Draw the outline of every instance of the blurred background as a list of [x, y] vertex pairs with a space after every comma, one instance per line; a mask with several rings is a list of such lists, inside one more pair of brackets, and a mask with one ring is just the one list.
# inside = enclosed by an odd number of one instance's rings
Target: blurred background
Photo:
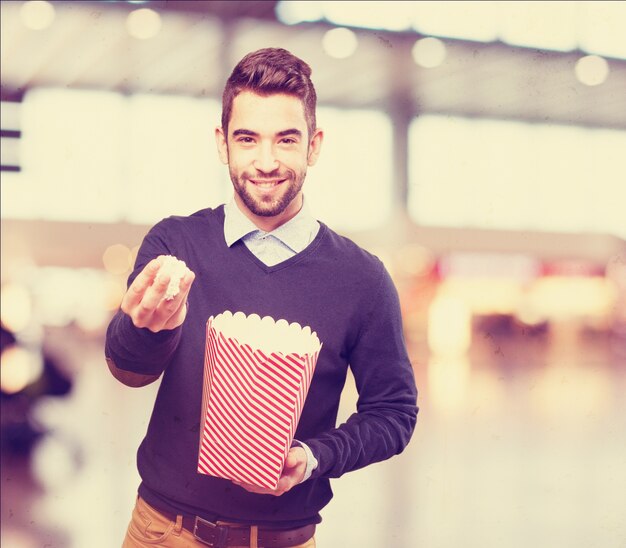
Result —
[[[414, 437], [403, 455], [333, 481], [335, 495], [317, 535], [319, 548], [626, 547], [626, 61], [626, 2], [489, 2], [109, 1], [89, 2], [1, 1], [1, 322], [2, 547], [108, 548], [121, 545], [139, 483], [134, 454], [146, 428], [157, 386], [131, 390], [111, 378], [102, 356], [106, 323], [119, 305], [138, 245], [149, 227], [167, 215], [188, 213], [229, 200], [232, 192], [227, 172], [216, 156], [212, 132], [219, 123], [221, 88], [242, 55], [262, 47], [283, 46], [310, 63], [319, 98], [318, 122], [327, 134], [319, 164], [309, 171], [305, 194], [316, 216], [383, 259], [400, 290], [407, 342], [420, 391], [420, 413]], [[344, 418], [354, 409], [357, 394], [349, 381], [341, 411]]]

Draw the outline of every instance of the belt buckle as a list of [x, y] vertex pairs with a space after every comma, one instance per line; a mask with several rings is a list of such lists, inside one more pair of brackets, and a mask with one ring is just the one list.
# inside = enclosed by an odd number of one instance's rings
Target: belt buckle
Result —
[[[218, 524], [208, 521], [196, 516], [195, 518], [193, 534], [196, 539], [209, 547], [218, 548], [227, 548], [228, 544], [228, 526]], [[206, 527], [214, 532], [216, 537], [212, 542], [200, 536], [202, 527]]]

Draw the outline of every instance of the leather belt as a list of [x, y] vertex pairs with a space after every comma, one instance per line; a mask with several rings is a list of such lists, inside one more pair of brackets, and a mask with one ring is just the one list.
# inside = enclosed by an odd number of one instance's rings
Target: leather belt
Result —
[[[250, 525], [243, 525], [219, 522], [210, 522], [199, 517], [183, 516], [183, 527], [191, 532], [197, 540], [213, 548], [227, 548], [231, 546], [250, 546], [251, 529]], [[287, 530], [258, 527], [257, 546], [264, 548], [288, 548], [302, 544], [314, 536], [316, 524], [309, 524], [301, 527]], [[159, 509], [160, 513], [170, 520], [176, 522], [177, 516]]]

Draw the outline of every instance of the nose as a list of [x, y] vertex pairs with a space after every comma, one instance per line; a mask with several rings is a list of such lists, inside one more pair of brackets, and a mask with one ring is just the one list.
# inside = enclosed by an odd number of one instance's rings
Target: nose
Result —
[[253, 165], [259, 172], [269, 173], [275, 171], [279, 167], [279, 163], [274, 154], [273, 147], [268, 143], [264, 143], [258, 148], [258, 152], [255, 158]]

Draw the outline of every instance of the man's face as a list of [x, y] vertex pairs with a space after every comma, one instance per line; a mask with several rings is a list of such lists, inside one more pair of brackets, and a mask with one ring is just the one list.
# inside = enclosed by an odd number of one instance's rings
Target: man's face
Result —
[[322, 140], [322, 132], [318, 129], [309, 140], [303, 104], [297, 97], [281, 94], [262, 96], [245, 90], [234, 98], [227, 137], [219, 127], [216, 131], [217, 145], [221, 160], [228, 165], [235, 192], [235, 199], [239, 206], [256, 225], [265, 230], [272, 230], [291, 219], [302, 207], [302, 188], [308, 167], [316, 162]]

